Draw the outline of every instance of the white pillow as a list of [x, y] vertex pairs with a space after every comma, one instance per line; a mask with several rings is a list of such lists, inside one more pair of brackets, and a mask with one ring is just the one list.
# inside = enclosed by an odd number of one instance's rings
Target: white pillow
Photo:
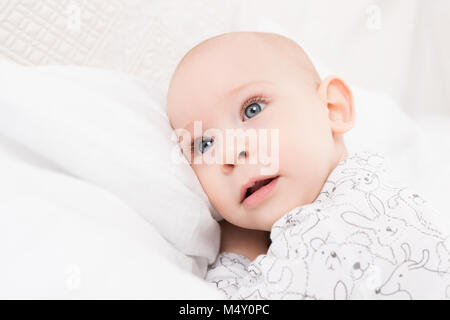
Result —
[[118, 72], [77, 67], [24, 67], [4, 62], [0, 66], [0, 133], [24, 146], [52, 163], [67, 173], [94, 184], [114, 194], [148, 221], [178, 250], [192, 260], [188, 270], [200, 276], [205, 274], [208, 263], [212, 263], [218, 253], [220, 238], [220, 228], [209, 212], [209, 203], [197, 179], [187, 163], [180, 165], [173, 162], [174, 150], [179, 151], [164, 110], [165, 95], [141, 80]]
[[203, 280], [177, 267], [186, 263], [186, 257], [160, 236], [155, 228], [116, 197], [102, 189], [80, 180], [42, 167], [44, 163], [35, 159], [38, 165], [28, 165], [29, 156], [26, 150], [0, 137], [0, 257], [0, 299], [198, 299], [212, 299], [218, 294], [205, 284]]

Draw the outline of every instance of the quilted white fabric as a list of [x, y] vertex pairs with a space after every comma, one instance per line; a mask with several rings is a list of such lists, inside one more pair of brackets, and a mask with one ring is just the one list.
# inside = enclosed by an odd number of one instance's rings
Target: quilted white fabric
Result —
[[[140, 0], [0, 0], [0, 56], [25, 65], [70, 64], [108, 68], [122, 71], [147, 78], [162, 88], [167, 88], [171, 73], [177, 62], [189, 47], [212, 34], [226, 32], [233, 23], [233, 8], [237, 7], [237, 1], [216, 2], [212, 6], [201, 0], [154, 1]], [[195, 12], [198, 18], [193, 24], [190, 11]], [[190, 35], [188, 41], [185, 35]]]
[[0, 57], [11, 59], [24, 65], [71, 64], [115, 69], [143, 77], [153, 82], [163, 90], [167, 89], [171, 75], [181, 57], [194, 45], [212, 36], [226, 32], [255, 29], [261, 18], [273, 20], [295, 36], [304, 47], [315, 57], [319, 57], [341, 76], [350, 82], [364, 88], [389, 94], [412, 114], [438, 112], [450, 114], [450, 93], [444, 85], [450, 81], [450, 42], [446, 41], [450, 28], [450, 2], [446, 0], [435, 0], [431, 2], [416, 0], [381, 1], [377, 0], [347, 0], [345, 7], [333, 0], [284, 0], [280, 1], [262, 0], [151, 0], [0, 0]]

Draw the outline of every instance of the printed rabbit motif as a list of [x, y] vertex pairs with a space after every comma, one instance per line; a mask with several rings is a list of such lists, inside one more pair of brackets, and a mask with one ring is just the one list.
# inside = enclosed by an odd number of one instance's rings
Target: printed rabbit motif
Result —
[[438, 257], [439, 257], [438, 270], [441, 273], [450, 273], [450, 237], [445, 240], [446, 241], [440, 242], [439, 242], [436, 248]]
[[250, 296], [255, 294], [255, 288], [260, 296], [266, 299], [280, 299], [283, 297], [288, 297], [294, 290], [290, 291], [290, 288], [294, 287], [296, 293], [306, 291], [308, 270], [306, 264], [301, 259], [278, 259], [272, 256], [264, 255], [260, 255], [256, 259], [249, 267], [249, 275], [242, 280], [242, 285], [241, 292], [243, 295]]
[[281, 226], [274, 225], [271, 235], [272, 244], [269, 249], [270, 253], [280, 257], [292, 259], [293, 258], [305, 258], [308, 254], [308, 249], [303, 238], [304, 238], [305, 234], [312, 230], [316, 226], [319, 221], [319, 217], [303, 214], [306, 211], [302, 208], [296, 208], [287, 214]]
[[383, 202], [374, 195], [370, 195], [369, 199], [371, 206], [377, 214], [375, 218], [371, 219], [357, 212], [347, 211], [342, 213], [342, 219], [353, 226], [370, 231], [371, 236], [374, 238], [374, 244], [380, 246], [375, 251], [379, 253], [379, 256], [386, 259], [390, 262], [395, 265], [399, 263], [398, 257], [402, 257], [402, 251], [401, 244], [409, 238], [414, 237], [420, 237], [422, 240], [413, 249], [420, 251], [426, 249], [435, 248], [438, 241], [443, 241], [444, 238], [437, 236], [436, 233], [428, 233], [419, 229], [410, 223], [410, 221], [405, 219], [388, 215], [385, 210]]
[[314, 203], [296, 207], [275, 222], [271, 230], [271, 244], [267, 253], [259, 256], [251, 262], [238, 255], [222, 253], [208, 271], [207, 279], [225, 294], [227, 298], [250, 299], [359, 299], [363, 298], [382, 299], [450, 299], [450, 230], [446, 225], [435, 222], [426, 201], [418, 194], [403, 186], [392, 184], [387, 174], [383, 157], [377, 154], [363, 152], [355, 154], [341, 162], [331, 173]]
[[[388, 207], [392, 212], [405, 217], [409, 216], [411, 221], [417, 221], [417, 227], [423, 229], [423, 230], [436, 235], [442, 235], [429, 219], [425, 214], [426, 210], [424, 207], [427, 203], [422, 197], [413, 191], [408, 188], [403, 188], [397, 192], [394, 196], [388, 199], [387, 203]], [[431, 208], [428, 208], [427, 212], [430, 212]]]
[[206, 280], [215, 285], [216, 288], [220, 291], [226, 296], [232, 296], [236, 294], [240, 286], [239, 281], [242, 278], [247, 275], [246, 264], [244, 257], [233, 253], [222, 253], [218, 258], [210, 267], [208, 272], [206, 276]]
[[404, 253], [403, 262], [396, 266], [385, 282], [380, 287], [375, 290], [375, 295], [380, 295], [384, 297], [405, 299], [405, 297], [412, 299], [429, 299], [434, 297], [434, 293], [440, 294], [442, 298], [450, 299], [450, 273], [447, 272], [443, 273], [434, 269], [430, 269], [427, 265], [429, 258], [429, 250], [424, 250], [420, 261], [413, 260], [411, 256], [410, 246], [405, 243], [401, 245]]

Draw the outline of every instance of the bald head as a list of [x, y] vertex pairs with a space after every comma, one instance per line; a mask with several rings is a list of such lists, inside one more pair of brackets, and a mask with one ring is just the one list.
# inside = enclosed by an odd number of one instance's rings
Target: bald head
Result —
[[199, 56], [203, 53], [207, 53], [214, 49], [223, 50], [228, 50], [231, 48], [238, 51], [243, 49], [247, 46], [251, 46], [258, 44], [261, 46], [266, 46], [277, 51], [280, 56], [294, 63], [298, 63], [301, 67], [310, 72], [312, 77], [318, 77], [318, 75], [310, 60], [302, 48], [294, 41], [286, 37], [274, 33], [256, 32], [230, 32], [213, 37], [205, 40], [188, 51], [179, 63], [174, 73], [174, 78], [178, 71], [183, 68], [183, 65], [189, 63], [189, 60]]
[[[212, 205], [222, 217], [233, 224], [243, 228], [270, 231], [274, 222], [294, 207], [313, 202], [317, 197], [328, 175], [346, 152], [340, 135], [351, 127], [353, 119], [353, 105], [350, 91], [343, 81], [333, 75], [321, 80], [310, 60], [305, 53], [294, 41], [276, 34], [252, 32], [234, 32], [211, 38], [192, 48], [183, 58], [172, 77], [167, 99], [168, 117], [178, 137], [183, 153], [189, 161]], [[243, 199], [242, 192], [249, 181], [261, 180], [261, 176], [271, 175], [272, 182]]]
[[[197, 45], [187, 52], [178, 65], [172, 77], [169, 88], [167, 102], [169, 117], [172, 123], [173, 111], [178, 110], [178, 106], [187, 107], [185, 95], [187, 90], [190, 97], [198, 93], [201, 100], [202, 91], [207, 90], [216, 97], [220, 97], [225, 93], [226, 89], [230, 89], [234, 86], [239, 87], [238, 81], [255, 79], [260, 75], [268, 80], [276, 75], [274, 79], [281, 76], [299, 81], [313, 88], [317, 87], [320, 83], [320, 78], [314, 66], [302, 48], [293, 40], [277, 34], [260, 32], [231, 32], [210, 38]], [[184, 103], [180, 104], [182, 94]]]

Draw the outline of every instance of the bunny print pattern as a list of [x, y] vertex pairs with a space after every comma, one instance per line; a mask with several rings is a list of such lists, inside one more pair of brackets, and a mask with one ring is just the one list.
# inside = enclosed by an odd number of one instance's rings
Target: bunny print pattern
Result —
[[215, 261], [208, 269], [205, 279], [223, 293], [225, 298], [232, 299], [450, 299], [450, 244], [448, 227], [439, 221], [439, 217], [421, 196], [408, 188], [390, 181], [385, 159], [377, 153], [359, 152], [342, 161], [331, 173], [314, 203], [294, 208], [273, 224], [270, 235], [272, 242], [266, 255], [259, 255], [253, 262], [241, 255], [227, 252], [220, 253]]

